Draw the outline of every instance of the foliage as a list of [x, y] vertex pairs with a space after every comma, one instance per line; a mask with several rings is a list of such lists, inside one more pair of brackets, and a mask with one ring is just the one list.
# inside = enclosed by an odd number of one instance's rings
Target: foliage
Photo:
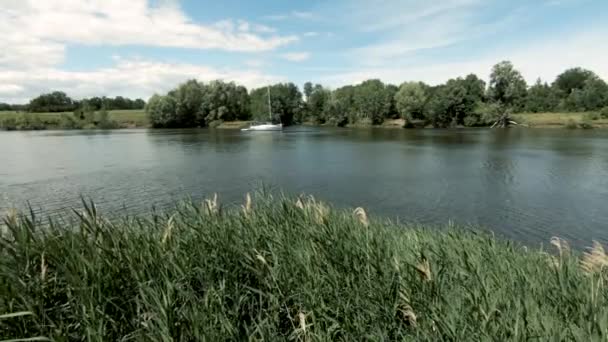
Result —
[[[39, 113], [44, 112], [59, 112], [76, 111], [84, 107], [85, 105], [93, 111], [100, 110], [102, 107], [108, 110], [117, 109], [121, 109], [125, 110], [132, 109], [143, 109], [146, 103], [141, 99], [133, 100], [119, 96], [113, 98], [101, 97], [95, 97], [78, 101], [72, 99], [63, 92], [55, 91], [50, 93], [41, 95], [31, 100], [26, 108], [31, 112]], [[11, 108], [6, 110], [18, 110], [18, 105], [10, 105]]]
[[515, 111], [523, 109], [527, 87], [525, 80], [519, 71], [515, 69], [512, 63], [508, 61], [503, 61], [494, 66], [491, 73], [488, 91], [488, 95], [491, 100], [502, 104], [507, 108]]
[[[284, 125], [291, 125], [300, 114], [304, 106], [301, 93], [296, 85], [292, 83], [281, 83], [270, 86], [270, 97], [272, 113], [272, 121], [276, 122], [280, 122]], [[258, 121], [269, 121], [268, 92], [268, 87], [264, 87], [253, 90], [250, 95], [251, 113], [254, 119]]]
[[246, 121], [249, 117], [249, 98], [246, 87], [238, 86], [233, 82], [213, 81], [208, 84], [202, 86], [203, 90], [203, 96], [201, 106], [199, 122], [204, 121], [206, 126], [209, 122], [216, 121], [232, 121], [237, 119]]
[[552, 85], [555, 90], [557, 94], [560, 98], [566, 98], [576, 90], [582, 90], [587, 80], [592, 79], [598, 78], [596, 74], [589, 70], [584, 69], [579, 67], [569, 69], [558, 75]]
[[78, 106], [74, 101], [63, 92], [55, 91], [47, 94], [43, 94], [35, 98], [30, 101], [28, 107], [29, 111], [34, 112], [62, 112], [71, 111], [75, 110]]
[[402, 118], [410, 122], [417, 119], [425, 119], [425, 108], [428, 98], [427, 90], [428, 86], [421, 82], [406, 82], [400, 85], [398, 92], [394, 96], [397, 109]]
[[607, 258], [600, 245], [580, 257], [561, 240], [553, 238], [552, 245], [558, 248], [553, 255], [516, 246], [487, 234], [453, 228], [434, 230], [370, 219], [364, 209], [336, 210], [310, 197], [291, 199], [258, 195], [248, 199], [242, 207], [225, 210], [215, 198], [199, 203], [184, 203], [164, 214], [155, 213], [147, 217], [106, 219], [89, 203], [75, 220], [50, 221], [48, 225], [35, 216], [10, 215], [0, 240], [0, 311], [5, 314], [0, 322], [0, 336], [11, 340], [41, 335], [51, 340], [96, 340], [113, 341], [134, 340], [223, 341], [227, 340], [376, 341], [398, 340], [451, 341], [509, 340], [604, 341], [608, 336]]
[[607, 106], [603, 108], [602, 108], [599, 113], [601, 118], [606, 119], [608, 119], [608, 106]]
[[525, 107], [525, 111], [535, 113], [549, 112], [554, 110], [558, 104], [558, 100], [556, 97], [555, 91], [547, 83], [543, 83], [539, 77], [533, 86], [528, 89], [528, 93], [526, 99]]
[[146, 106], [146, 114], [148, 115], [150, 122], [153, 127], [174, 127], [178, 126], [176, 119], [175, 113], [176, 103], [175, 99], [171, 96], [161, 96], [154, 94], [149, 100]]
[[354, 123], [361, 120], [369, 120], [373, 124], [381, 124], [390, 112], [392, 99], [390, 91], [386, 87], [383, 82], [377, 79], [374, 79], [365, 81], [354, 87], [354, 93], [353, 102], [355, 118]]
[[608, 105], [608, 85], [602, 80], [598, 78], [591, 78], [584, 81], [583, 87], [580, 89], [574, 89], [566, 99], [564, 102], [566, 109], [573, 111], [589, 111], [598, 110]]
[[427, 105], [427, 120], [435, 127], [447, 127], [459, 125], [478, 125], [479, 120], [472, 121], [469, 118], [465, 123], [465, 118], [474, 114], [474, 112], [483, 99], [483, 95], [485, 87], [485, 83], [474, 75], [470, 75], [465, 78], [458, 78], [449, 80], [446, 84], [432, 88], [430, 92], [430, 98]]
[[312, 122], [321, 123], [321, 124], [326, 122], [329, 115], [329, 104], [331, 97], [331, 91], [324, 88], [321, 84], [317, 84], [310, 89], [307, 98], [306, 107], [307, 119]]

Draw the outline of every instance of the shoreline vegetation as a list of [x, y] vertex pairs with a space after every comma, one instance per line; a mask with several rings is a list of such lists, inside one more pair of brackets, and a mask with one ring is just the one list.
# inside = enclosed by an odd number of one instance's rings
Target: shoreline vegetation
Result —
[[87, 338], [93, 340], [328, 340], [419, 340], [424, 341], [509, 340], [606, 340], [608, 336], [608, 257], [599, 243], [583, 254], [570, 249], [564, 240], [553, 238], [548, 250], [527, 248], [488, 234], [449, 226], [439, 230], [370, 218], [364, 209], [338, 210], [311, 197], [290, 198], [259, 193], [246, 196], [242, 206], [223, 207], [216, 196], [199, 203], [184, 201], [167, 211], [146, 216], [107, 220], [88, 202], [74, 219], [49, 220], [15, 212], [6, 217], [0, 240], [0, 336], [6, 339], [46, 338], [54, 340]]
[[[488, 84], [473, 73], [433, 86], [420, 82], [405, 82], [398, 86], [373, 79], [331, 90], [319, 84], [306, 83], [301, 91], [294, 83], [281, 83], [250, 90], [236, 83], [219, 80], [208, 82], [189, 80], [164, 94], [155, 94], [146, 102], [140, 99], [98, 97], [74, 101], [64, 93], [58, 91], [38, 96], [25, 105], [0, 104], [0, 129], [19, 130], [54, 128], [67, 129], [102, 129], [142, 127], [165, 128], [241, 128], [238, 122], [267, 121], [269, 112], [272, 107], [272, 122], [281, 122], [284, 126], [304, 124], [351, 127], [455, 128], [460, 127], [500, 127], [519, 126], [530, 127], [601, 128], [608, 127], [608, 84], [593, 72], [579, 67], [565, 70], [550, 84], [539, 79], [531, 87], [510, 61], [503, 61], [492, 67]], [[129, 109], [138, 110], [136, 119], [129, 120]], [[64, 112], [57, 117], [45, 112]], [[1, 110], [15, 110], [21, 113], [6, 113]], [[126, 110], [122, 114], [111, 112], [117, 109]], [[268, 90], [271, 95], [269, 107]]]

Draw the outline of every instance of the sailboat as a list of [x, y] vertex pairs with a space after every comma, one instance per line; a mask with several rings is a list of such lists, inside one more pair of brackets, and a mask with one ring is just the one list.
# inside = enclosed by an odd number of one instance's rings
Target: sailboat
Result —
[[271, 108], [270, 89], [268, 85], [267, 89], [268, 97], [269, 117], [270, 121], [263, 123], [257, 123], [255, 122], [250, 125], [250, 127], [241, 129], [243, 131], [278, 131], [282, 130], [282, 123], [274, 124], [272, 122], [272, 112]]

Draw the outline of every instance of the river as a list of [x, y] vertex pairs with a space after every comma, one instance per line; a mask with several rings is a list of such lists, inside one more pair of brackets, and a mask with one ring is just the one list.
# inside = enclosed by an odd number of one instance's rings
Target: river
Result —
[[24, 208], [28, 202], [36, 212], [54, 215], [80, 205], [80, 195], [92, 198], [101, 210], [109, 215], [142, 213], [151, 209], [172, 206], [175, 200], [189, 196], [198, 200], [217, 191], [223, 203], [239, 203], [246, 192], [265, 186], [291, 194], [308, 193], [339, 206], [364, 206], [374, 215], [424, 224], [444, 225], [451, 221], [463, 225], [478, 225], [491, 229], [499, 235], [529, 244], [545, 243], [552, 235], [568, 239], [576, 246], [589, 246], [592, 239], [608, 242], [608, 131], [589, 131], [554, 129], [521, 129], [501, 130], [479, 129], [447, 130], [343, 129], [292, 127], [282, 132], [243, 132], [232, 130], [145, 130], [0, 132], [0, 212], [12, 207]]

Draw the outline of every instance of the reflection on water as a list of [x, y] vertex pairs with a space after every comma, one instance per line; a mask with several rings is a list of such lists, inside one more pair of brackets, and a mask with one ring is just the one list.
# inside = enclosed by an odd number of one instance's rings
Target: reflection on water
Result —
[[295, 127], [282, 132], [247, 132], [224, 130], [153, 130], [23, 132], [0, 132], [0, 211], [15, 205], [22, 207], [28, 200], [36, 210], [51, 213], [79, 205], [79, 194], [93, 198], [102, 209], [113, 214], [147, 211], [154, 205], [161, 208], [172, 205], [173, 201], [188, 196], [198, 199], [217, 191], [225, 202], [240, 202], [244, 193], [265, 184], [292, 194], [310, 193], [341, 206], [366, 206], [375, 214], [423, 223], [442, 224], [452, 220], [458, 223], [484, 225], [505, 236], [529, 243], [547, 241], [553, 234], [569, 239], [576, 244], [589, 245], [591, 238], [608, 241], [608, 212], [605, 204], [608, 197], [608, 138], [604, 131], [529, 130], [392, 130], [379, 129], [359, 130]]

